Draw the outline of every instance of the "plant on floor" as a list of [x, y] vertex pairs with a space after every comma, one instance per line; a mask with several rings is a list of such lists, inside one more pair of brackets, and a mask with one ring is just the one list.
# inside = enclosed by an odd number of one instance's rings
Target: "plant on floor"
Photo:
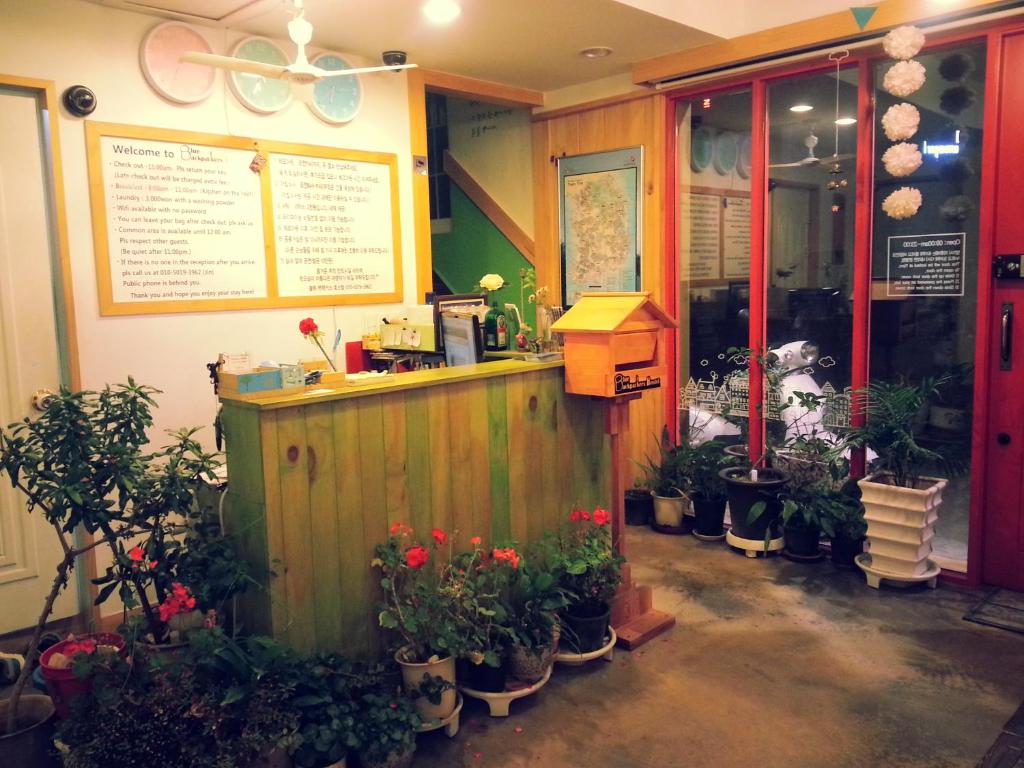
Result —
[[551, 663], [558, 624], [558, 612], [566, 608], [569, 603], [567, 593], [558, 584], [556, 576], [545, 564], [542, 558], [526, 557], [518, 570], [510, 577], [505, 604], [505, 609], [510, 629], [510, 661], [512, 674], [519, 679], [531, 683], [541, 680]]
[[360, 706], [357, 692], [367, 687], [367, 678], [381, 674], [381, 668], [364, 669], [339, 656], [331, 654], [311, 658], [302, 662], [302, 672], [299, 676], [292, 704], [298, 714], [298, 731], [288, 748], [295, 765], [301, 768], [324, 768], [344, 759], [350, 749], [356, 748], [359, 742], [356, 736], [355, 725]]
[[382, 686], [374, 686], [366, 689], [358, 696], [358, 708], [355, 723], [357, 750], [362, 768], [402, 768], [410, 764], [416, 747], [415, 735], [421, 721], [409, 700], [396, 688], [388, 689]]
[[722, 470], [739, 464], [739, 458], [724, 452], [724, 445], [714, 440], [709, 440], [693, 446], [687, 453], [681, 471], [687, 479], [687, 487], [691, 489], [691, 497], [693, 502], [695, 515], [694, 528], [698, 535], [713, 537], [721, 535], [727, 495], [726, 483], [719, 474]]
[[931, 448], [921, 444], [918, 425], [925, 409], [939, 397], [943, 388], [955, 383], [954, 376], [948, 373], [938, 377], [926, 377], [915, 385], [904, 382], [873, 381], [854, 393], [855, 401], [863, 404], [864, 423], [848, 427], [835, 451], [839, 453], [852, 449], [867, 449], [876, 455], [871, 467], [876, 474], [876, 481], [906, 488], [920, 488], [923, 473], [934, 467], [950, 475], [962, 473], [966, 468], [961, 445], [953, 444], [946, 448]]
[[[129, 380], [126, 385], [108, 386], [98, 392], [61, 390], [37, 419], [20, 422], [0, 430], [0, 467], [14, 487], [26, 495], [28, 512], [41, 514], [59, 539], [63, 555], [28, 646], [25, 665], [14, 688], [3, 730], [13, 731], [19, 701], [35, 662], [39, 641], [56, 599], [68, 582], [78, 557], [98, 547], [109, 547], [119, 580], [113, 588], [101, 590], [101, 602], [120, 586], [125, 597], [137, 596], [153, 626], [163, 625], [143, 586], [148, 575], [126, 549], [126, 540], [138, 533], [138, 524], [163, 511], [163, 503], [182, 511], [181, 500], [212, 471], [213, 459], [199, 450], [190, 432], [175, 433], [171, 445], [151, 453], [144, 453], [156, 390]], [[73, 537], [79, 528], [92, 538], [80, 546]]]

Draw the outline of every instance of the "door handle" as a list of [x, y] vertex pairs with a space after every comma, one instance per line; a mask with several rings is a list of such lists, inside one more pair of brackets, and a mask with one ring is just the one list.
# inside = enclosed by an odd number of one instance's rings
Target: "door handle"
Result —
[[1002, 305], [1000, 327], [1000, 370], [1011, 370], [1012, 364], [1013, 303], [1005, 303]]

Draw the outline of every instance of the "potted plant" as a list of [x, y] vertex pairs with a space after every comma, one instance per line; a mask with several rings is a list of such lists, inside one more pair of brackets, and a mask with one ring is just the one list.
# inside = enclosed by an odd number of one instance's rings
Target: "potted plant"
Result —
[[689, 444], [676, 445], [672, 444], [667, 426], [663, 426], [662, 432], [658, 441], [659, 457], [657, 461], [647, 457], [645, 466], [653, 500], [653, 516], [652, 527], [660, 532], [667, 533], [683, 533], [684, 518], [690, 502], [685, 489], [685, 481], [680, 472], [680, 466]]
[[360, 706], [353, 693], [358, 684], [359, 673], [351, 663], [337, 655], [329, 654], [302, 660], [295, 695], [291, 702], [298, 716], [298, 731], [288, 750], [296, 768], [343, 768], [348, 751], [358, 746], [355, 730], [355, 720]]
[[506, 610], [507, 620], [510, 627], [510, 671], [514, 677], [531, 685], [542, 679], [552, 664], [558, 624], [558, 612], [567, 607], [568, 599], [563, 589], [559, 587], [555, 574], [548, 568], [540, 557], [528, 557], [512, 576], [507, 593]]
[[624, 560], [612, 547], [610, 530], [611, 514], [599, 506], [591, 512], [578, 509], [571, 511], [568, 526], [562, 530], [558, 543], [560, 556], [558, 568], [561, 586], [567, 594], [569, 603], [560, 616], [563, 632], [561, 640], [574, 651], [584, 653], [599, 649], [605, 644], [610, 613], [610, 603], [617, 591], [621, 580], [621, 566]]
[[848, 475], [849, 468], [847, 460], [834, 454], [835, 443], [818, 436], [816, 431], [807, 436], [797, 436], [786, 441], [785, 448], [779, 450], [774, 457], [775, 465], [785, 469], [789, 476], [789, 482], [780, 496], [783, 502], [781, 518], [785, 539], [785, 555], [791, 559], [801, 562], [813, 562], [821, 559], [820, 544], [822, 533], [827, 531], [829, 516], [829, 506], [842, 478]]
[[625, 490], [624, 495], [625, 521], [627, 525], [638, 526], [645, 526], [650, 524], [654, 513], [654, 501], [651, 490], [643, 479], [638, 477], [634, 481], [634, 487]]
[[417, 698], [416, 706], [423, 721], [443, 720], [453, 712], [457, 702], [454, 686], [456, 681], [455, 660], [466, 648], [451, 588], [452, 575], [449, 537], [444, 531], [434, 528], [427, 545], [414, 541], [412, 529], [402, 523], [395, 523], [386, 542], [377, 546], [372, 564], [381, 570], [381, 586], [384, 596], [378, 616], [380, 626], [397, 634], [400, 639], [394, 658], [401, 667], [405, 688], [412, 695], [425, 683], [438, 676], [451, 685], [434, 705], [428, 697]]
[[865, 449], [876, 454], [871, 464], [872, 473], [859, 481], [867, 528], [872, 568], [898, 576], [916, 576], [928, 571], [934, 529], [947, 480], [924, 473], [939, 470], [950, 476], [963, 471], [965, 464], [957, 444], [932, 448], [922, 445], [918, 432], [921, 416], [951, 378], [949, 374], [936, 378], [926, 378], [916, 385], [875, 381], [856, 393], [863, 406], [865, 418], [862, 425], [849, 427], [838, 450]]
[[411, 764], [416, 747], [415, 734], [421, 722], [413, 705], [398, 689], [392, 690], [374, 686], [361, 694], [355, 722], [357, 745], [356, 749], [362, 768], [405, 768]]
[[860, 488], [856, 480], [847, 480], [839, 489], [831, 490], [822, 502], [824, 513], [822, 524], [823, 529], [831, 541], [830, 557], [833, 564], [841, 568], [854, 568], [855, 558], [863, 552], [864, 544], [867, 531], [867, 524], [865, 520]]
[[[60, 541], [63, 556], [29, 642], [26, 660], [0, 722], [0, 751], [22, 749], [9, 741], [39, 740], [17, 712], [37, 654], [40, 640], [55, 600], [69, 580], [70, 572], [79, 556], [102, 545], [109, 548], [118, 567], [133, 571], [130, 559], [121, 560], [127, 538], [138, 534], [137, 522], [161, 504], [204, 481], [206, 473], [212, 469], [212, 458], [198, 450], [190, 432], [177, 433], [168, 447], [148, 454], [143, 451], [148, 442], [146, 431], [152, 424], [153, 388], [139, 385], [129, 378], [127, 385], [108, 386], [99, 392], [71, 392], [62, 388], [39, 417], [0, 429], [0, 468], [16, 489], [26, 494], [28, 510], [42, 515]], [[92, 538], [79, 546], [72, 535], [79, 527]], [[41, 714], [46, 706], [33, 704], [30, 711]], [[112, 589], [100, 593], [103, 599], [114, 593]], [[43, 721], [32, 727], [46, 727]]]
[[694, 511], [694, 524], [693, 533], [700, 540], [719, 540], [724, 537], [724, 518], [727, 495], [726, 485], [719, 473], [723, 469], [738, 462], [736, 458], [724, 452], [722, 444], [712, 440], [693, 446], [687, 454], [683, 469], [691, 495]]
[[509, 664], [508, 652], [512, 641], [507, 612], [509, 585], [516, 575], [522, 559], [514, 547], [494, 547], [489, 554], [481, 549], [479, 537], [473, 537], [471, 551], [458, 554], [453, 561], [452, 576], [450, 588], [463, 634], [464, 662], [460, 679], [466, 686], [477, 691], [500, 692], [505, 690]]

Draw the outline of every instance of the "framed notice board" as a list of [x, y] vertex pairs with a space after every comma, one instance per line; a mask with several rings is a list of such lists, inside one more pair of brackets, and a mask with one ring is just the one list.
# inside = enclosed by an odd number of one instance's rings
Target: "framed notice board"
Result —
[[396, 155], [88, 121], [86, 131], [94, 244], [101, 315], [118, 315], [397, 302], [403, 299]]

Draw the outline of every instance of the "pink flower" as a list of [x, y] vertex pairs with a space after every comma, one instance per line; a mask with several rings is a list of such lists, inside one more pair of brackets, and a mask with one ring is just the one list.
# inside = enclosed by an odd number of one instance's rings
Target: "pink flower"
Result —
[[611, 514], [606, 510], [598, 506], [593, 512], [593, 519], [596, 524], [600, 526], [611, 524]]
[[448, 535], [441, 529], [435, 527], [432, 531], [432, 537], [435, 542], [437, 546], [442, 546], [447, 543], [448, 539]]
[[422, 546], [417, 544], [407, 549], [405, 555], [406, 564], [409, 568], [417, 570], [425, 566], [429, 559], [429, 551]]

